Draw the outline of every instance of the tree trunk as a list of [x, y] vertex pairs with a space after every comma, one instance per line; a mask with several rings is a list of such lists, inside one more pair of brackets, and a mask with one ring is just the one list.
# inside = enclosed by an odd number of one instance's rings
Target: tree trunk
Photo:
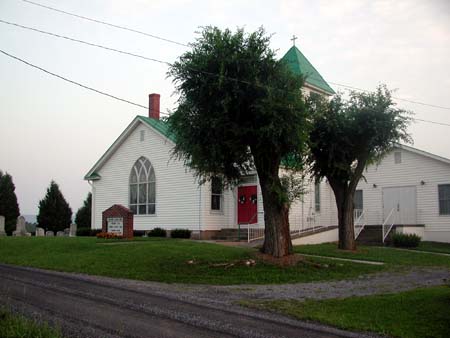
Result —
[[263, 198], [265, 229], [265, 236], [263, 246], [261, 250], [263, 253], [271, 255], [275, 257], [283, 257], [292, 254], [292, 245], [289, 226], [289, 207], [286, 199], [283, 198], [282, 193], [282, 187], [278, 175], [278, 171], [274, 176], [265, 175], [259, 175], [261, 190]]
[[354, 191], [348, 191], [347, 186], [342, 186], [335, 184], [331, 184], [335, 194], [336, 202], [338, 213], [338, 227], [339, 239], [338, 248], [345, 250], [356, 250], [356, 245], [354, 233], [353, 201]]

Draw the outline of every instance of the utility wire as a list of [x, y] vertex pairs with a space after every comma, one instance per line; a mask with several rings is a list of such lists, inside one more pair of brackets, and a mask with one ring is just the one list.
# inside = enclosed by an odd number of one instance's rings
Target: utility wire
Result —
[[57, 74], [35, 65], [20, 58], [10, 54], [0, 49], [0, 52], [7, 56], [23, 63], [31, 67], [35, 68], [60, 79], [70, 83], [74, 84], [83, 88], [97, 93], [114, 99], [120, 101], [139, 107], [148, 110], [149, 107], [119, 97], [91, 87], [80, 83]]
[[[54, 73], [43, 68], [30, 63], [20, 58], [10, 54], [0, 49], [0, 52], [7, 56], [23, 63], [31, 67], [35, 68], [60, 79], [65, 81], [79, 86], [86, 89], [108, 97], [130, 104], [148, 110], [149, 107], [127, 100], [105, 92], [96, 89], [80, 83], [69, 79], [60, 75]], [[446, 126], [450, 126], [450, 124], [433, 121], [415, 118], [411, 118], [411, 120], [416, 121], [430, 123], [438, 125]], [[168, 114], [160, 113], [164, 115]]]
[[24, 2], [37, 6], [57, 12], [75, 17], [93, 22], [120, 29], [128, 31], [149, 37], [163, 41], [182, 46], [189, 47], [189, 45], [155, 35], [151, 34], [131, 28], [110, 23], [96, 19], [91, 18], [73, 13], [65, 11], [52, 7], [35, 2], [27, 0], [21, 0]]
[[163, 61], [156, 59], [137, 54], [117, 49], [110, 47], [105, 46], [77, 39], [41, 30], [32, 27], [24, 26], [19, 24], [6, 21], [0, 19], [0, 22], [6, 24], [14, 26], [33, 31], [52, 36], [72, 41], [79, 43], [84, 44], [95, 47], [123, 54], [151, 61], [171, 66], [170, 62]]
[[[187, 47], [191, 47], [189, 45], [155, 35], [151, 34], [127, 27], [114, 24], [65, 11], [49, 6], [28, 0], [21, 0], [24, 2], [60, 13], [76, 17], [82, 19], [98, 23], [112, 27], [136, 33], [157, 39], [171, 43]], [[1, 21], [5, 23], [47, 34], [90, 45], [118, 52], [145, 59], [149, 59], [149, 58], [127, 52], [121, 51], [106, 47], [81, 41], [76, 39], [60, 36], [57, 34], [46, 32], [12, 23]], [[450, 107], [446, 107], [403, 98], [393, 96], [392, 98], [398, 100], [415, 104], [436, 108], [450, 110]], [[369, 90], [330, 81], [327, 81], [328, 83], [345, 88], [359, 91], [370, 92]], [[166, 62], [154, 59], [152, 61], [163, 63], [167, 63]], [[318, 80], [326, 81], [323, 78]]]

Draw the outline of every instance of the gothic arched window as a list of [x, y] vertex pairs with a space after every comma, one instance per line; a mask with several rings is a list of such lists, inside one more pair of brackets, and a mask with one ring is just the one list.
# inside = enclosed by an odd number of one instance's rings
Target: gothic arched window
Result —
[[142, 215], [149, 214], [155, 214], [156, 192], [156, 179], [154, 170], [149, 160], [144, 157], [140, 157], [135, 163], [131, 170], [129, 184], [130, 184], [129, 195], [130, 196], [129, 205], [134, 214]]

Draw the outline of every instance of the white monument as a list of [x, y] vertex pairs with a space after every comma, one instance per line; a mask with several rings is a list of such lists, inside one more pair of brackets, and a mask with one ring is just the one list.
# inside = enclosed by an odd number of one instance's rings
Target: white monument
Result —
[[0, 236], [6, 236], [5, 227], [5, 218], [4, 216], [0, 216]]
[[70, 237], [76, 237], [77, 229], [77, 225], [74, 223], [70, 225], [69, 236]]
[[19, 216], [17, 219], [16, 229], [13, 233], [13, 236], [31, 236], [31, 233], [27, 232], [26, 229], [26, 222], [24, 217], [23, 216]]
[[43, 228], [37, 227], [36, 226], [35, 235], [37, 237], [44, 237], [45, 235], [45, 230]]

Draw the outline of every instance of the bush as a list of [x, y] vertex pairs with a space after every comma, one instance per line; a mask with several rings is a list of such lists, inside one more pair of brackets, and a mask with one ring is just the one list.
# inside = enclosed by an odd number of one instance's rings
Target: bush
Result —
[[77, 228], [77, 236], [90, 236], [91, 229], [86, 227], [81, 227]]
[[394, 234], [392, 238], [394, 246], [397, 247], [410, 248], [414, 248], [418, 246], [421, 240], [420, 236], [419, 236], [415, 234], [407, 234], [397, 233], [399, 234]]
[[105, 232], [99, 232], [101, 233], [97, 233], [96, 236], [99, 239], [122, 239], [123, 237], [123, 236], [118, 234]]
[[100, 229], [93, 229], [86, 227], [81, 227], [77, 229], [77, 236], [96, 236], [97, 234], [102, 232], [102, 230]]
[[142, 230], [133, 230], [133, 236], [136, 237], [144, 237], [146, 233], [146, 231]]
[[167, 235], [167, 234], [166, 230], [158, 227], [147, 232], [147, 236], [150, 237], [166, 237]]
[[170, 235], [171, 235], [172, 238], [190, 238], [191, 234], [191, 230], [185, 229], [175, 229], [173, 230], [172, 230]]

